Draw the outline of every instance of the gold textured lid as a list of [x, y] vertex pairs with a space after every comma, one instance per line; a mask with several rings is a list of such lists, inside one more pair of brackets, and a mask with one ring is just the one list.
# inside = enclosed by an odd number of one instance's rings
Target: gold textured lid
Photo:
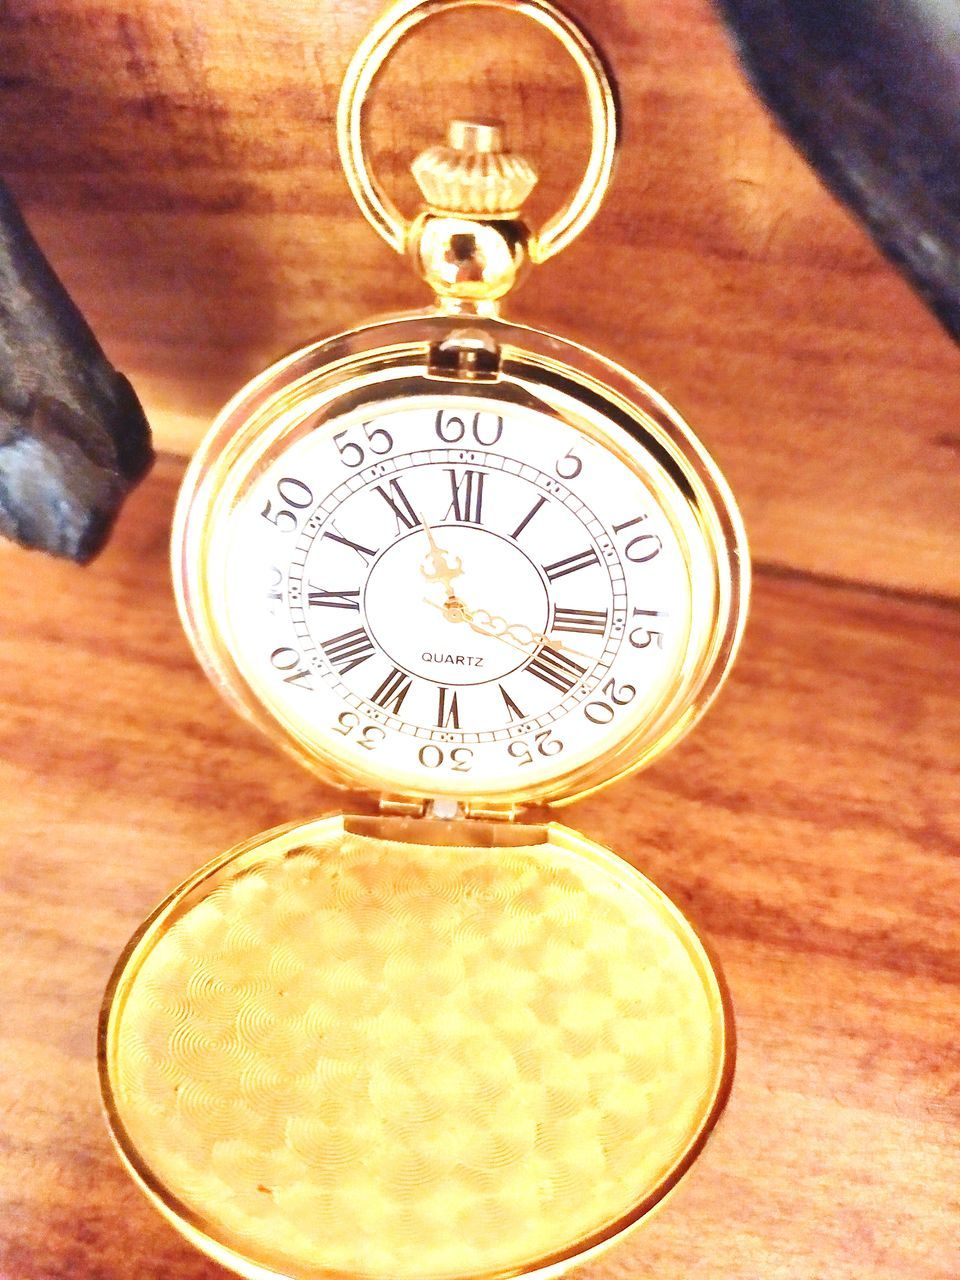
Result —
[[726, 1102], [733, 1066], [733, 1029], [723, 984], [692, 927], [662, 893], [626, 862], [567, 828], [486, 824], [442, 839], [442, 823], [397, 824], [391, 839], [383, 822], [337, 816], [262, 835], [197, 873], [154, 914], [123, 957], [110, 985], [101, 1026], [101, 1082], [113, 1136], [128, 1166], [157, 1208], [196, 1246], [250, 1280], [475, 1280], [560, 1273], [633, 1228], [670, 1191], [698, 1154]]
[[413, 174], [430, 209], [437, 212], [484, 215], [510, 214], [519, 210], [537, 182], [537, 175], [533, 167], [523, 156], [504, 150], [501, 126], [493, 122], [454, 120], [449, 126], [446, 144], [432, 146], [418, 155], [411, 166]]

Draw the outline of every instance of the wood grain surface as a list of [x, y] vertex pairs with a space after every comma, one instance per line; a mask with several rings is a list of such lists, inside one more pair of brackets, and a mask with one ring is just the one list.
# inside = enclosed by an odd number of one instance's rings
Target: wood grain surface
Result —
[[[735, 485], [759, 560], [845, 579], [960, 595], [960, 441], [957, 352], [896, 274], [821, 187], [752, 96], [708, 0], [567, 0], [605, 49], [621, 84], [626, 136], [617, 179], [598, 221], [568, 253], [535, 273], [512, 307], [516, 317], [578, 337], [628, 363], [677, 403], [717, 451]], [[347, 60], [381, 4], [376, 0], [9, 0], [0, 7], [0, 164], [52, 260], [101, 335], [111, 358], [134, 378], [164, 448], [190, 451], [211, 415], [237, 385], [285, 350], [379, 312], [423, 304], [425, 294], [405, 265], [374, 237], [354, 208], [337, 162], [333, 126], [337, 91]], [[383, 80], [372, 114], [372, 145], [386, 182], [411, 207], [414, 191], [405, 166], [454, 114], [500, 115], [544, 176], [532, 211], [539, 217], [563, 196], [584, 156], [585, 114], [573, 67], [533, 24], [488, 12], [438, 18], [400, 55]]]
[[[634, 861], [698, 920], [720, 950], [737, 1008], [741, 1057], [729, 1114], [688, 1184], [651, 1224], [583, 1273], [598, 1280], [956, 1280], [960, 1173], [960, 442], [957, 352], [845, 213], [825, 194], [749, 93], [707, 0], [577, 0], [568, 4], [601, 41], [620, 79], [628, 130], [616, 184], [595, 226], [567, 254], [533, 275], [511, 313], [619, 356], [676, 402], [712, 445], [741, 499], [760, 569], [745, 651], [721, 702], [695, 734], [654, 769], [562, 815]], [[5, 547], [0, 552], [0, 812], [3, 816], [0, 946], [8, 994], [0, 1031], [0, 1279], [5, 1280], [213, 1280], [224, 1273], [181, 1242], [140, 1196], [115, 1159], [98, 1113], [93, 1036], [101, 991], [122, 944], [157, 899], [204, 860], [257, 830], [343, 803], [273, 751], [219, 702], [193, 662], [173, 610], [165, 553], [180, 461], [166, 456], [126, 511], [107, 555], [85, 572]], [[147, 403], [161, 447], [185, 453], [235, 386], [285, 349], [378, 312], [421, 304], [421, 288], [356, 214], [336, 162], [332, 122], [341, 73], [379, 0], [10, 0], [0, 7], [0, 164], [52, 260]], [[575, 75], [533, 27], [456, 15], [429, 27], [386, 76], [372, 114], [374, 150], [393, 191], [412, 202], [405, 164], [451, 114], [499, 114], [545, 176], [533, 210], [542, 216], [575, 177], [586, 135]]]
[[[960, 1175], [960, 798], [960, 612], [954, 605], [762, 569], [744, 653], [719, 704], [695, 734], [652, 770], [564, 813], [563, 819], [632, 859], [700, 922], [722, 957], [736, 1005], [740, 1043], [738, 1075], [727, 1117], [688, 1183], [647, 1227], [582, 1273], [596, 1280], [954, 1280], [960, 1269], [957, 1239]], [[343, 799], [314, 782], [236, 719], [201, 676], [178, 626], [168, 581], [167, 540], [180, 462], [164, 459], [124, 514], [113, 546], [86, 571], [7, 547], [0, 555], [0, 808], [4, 821], [0, 935], [6, 991], [0, 1038], [0, 1275], [5, 1280], [212, 1280], [224, 1273], [185, 1245], [140, 1196], [112, 1152], [98, 1109], [94, 1036], [101, 991], [126, 938], [167, 890], [215, 853], [268, 826], [342, 806]]]

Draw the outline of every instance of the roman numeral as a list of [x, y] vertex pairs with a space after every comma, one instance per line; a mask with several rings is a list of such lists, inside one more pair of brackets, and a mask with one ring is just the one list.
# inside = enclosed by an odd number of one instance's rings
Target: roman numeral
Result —
[[401, 527], [412, 529], [420, 523], [406, 495], [397, 480], [389, 480], [390, 493], [381, 485], [375, 486], [375, 490], [385, 501], [396, 516], [398, 523], [398, 533]]
[[412, 679], [394, 667], [390, 673], [373, 694], [371, 700], [384, 709], [389, 709], [395, 714], [399, 714], [403, 702], [412, 684]]
[[568, 692], [587, 669], [579, 665], [569, 655], [561, 653], [547, 646], [543, 646], [525, 670], [564, 693]]
[[608, 610], [588, 610], [558, 607], [554, 606], [552, 631], [586, 634], [604, 635], [608, 619]]
[[541, 496], [527, 514], [521, 521], [515, 530], [510, 535], [515, 541], [546, 502], [546, 498]]
[[375, 647], [367, 631], [361, 627], [333, 638], [320, 646], [334, 668], [342, 676], [370, 658], [375, 652]]
[[359, 589], [346, 591], [331, 591], [316, 586], [312, 583], [308, 583], [307, 601], [309, 606], [318, 607], [319, 606], [359, 611]]
[[523, 712], [512, 698], [503, 685], [499, 683], [498, 688], [507, 710], [509, 719], [522, 720], [526, 718]]
[[452, 468], [446, 468], [451, 484], [451, 505], [445, 516], [446, 520], [454, 519], [461, 522], [479, 524], [481, 520], [483, 495], [484, 473], [468, 469], [464, 471], [462, 477], [458, 480], [456, 470]]
[[366, 566], [377, 555], [378, 551], [348, 538], [341, 534], [335, 524], [331, 521], [331, 527], [335, 532], [326, 531], [322, 536], [328, 538], [355, 551], [361, 558]]
[[438, 692], [437, 728], [451, 727], [459, 729], [460, 725], [457, 693], [440, 685]]
[[548, 579], [553, 581], [600, 562], [595, 549], [590, 548], [586, 550], [548, 565], [543, 566]]

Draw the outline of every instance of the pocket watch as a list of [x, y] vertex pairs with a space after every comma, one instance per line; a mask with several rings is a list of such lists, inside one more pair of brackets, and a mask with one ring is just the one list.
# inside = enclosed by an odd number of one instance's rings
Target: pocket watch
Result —
[[[245, 1277], [457, 1280], [557, 1274], [618, 1239], [660, 1204], [696, 1158], [724, 1106], [734, 1070], [732, 1013], [719, 968], [691, 924], [628, 860], [550, 818], [550, 810], [603, 788], [657, 758], [701, 717], [731, 666], [745, 618], [749, 570], [740, 516], [721, 473], [677, 411], [635, 376], [576, 342], [504, 319], [500, 305], [523, 273], [563, 249], [592, 219], [610, 179], [619, 131], [615, 91], [601, 56], [582, 30], [546, 0], [407, 0], [390, 8], [360, 46], [344, 78], [337, 121], [342, 166], [362, 214], [391, 246], [408, 257], [436, 299], [427, 310], [372, 321], [294, 352], [246, 385], [220, 414], [186, 474], [175, 520], [172, 569], [181, 617], [200, 662], [225, 699], [317, 777], [350, 793], [344, 811], [271, 830], [216, 858], [172, 893], [134, 936], [114, 971], [101, 1014], [99, 1064], [109, 1128], [123, 1161], [155, 1206], [198, 1248]], [[535, 232], [521, 213], [537, 175], [492, 122], [458, 121], [412, 165], [425, 205], [409, 222], [386, 196], [367, 162], [364, 106], [382, 64], [423, 19], [446, 9], [493, 6], [522, 12], [556, 37], [583, 75], [593, 131], [583, 181], [560, 212]]]

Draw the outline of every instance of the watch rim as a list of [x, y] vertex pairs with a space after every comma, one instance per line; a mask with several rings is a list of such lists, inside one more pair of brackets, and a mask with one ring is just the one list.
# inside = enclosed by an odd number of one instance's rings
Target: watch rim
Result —
[[[244, 717], [326, 783], [361, 795], [417, 806], [442, 796], [465, 800], [485, 812], [521, 812], [540, 807], [560, 807], [591, 794], [647, 766], [688, 733], [712, 703], [727, 678], [742, 637], [749, 597], [750, 568], [744, 527], [732, 493], [718, 466], [677, 410], [639, 378], [607, 358], [567, 338], [497, 318], [469, 318], [420, 312], [380, 320], [301, 347], [267, 368], [238, 391], [216, 417], [188, 467], [177, 500], [170, 548], [174, 590], [181, 621], [199, 663], [224, 698]], [[403, 394], [495, 396], [507, 385], [524, 392], [531, 389], [562, 417], [550, 396], [571, 397], [604, 422], [623, 428], [635, 447], [649, 451], [652, 436], [665, 447], [681, 481], [695, 496], [688, 504], [696, 510], [713, 571], [713, 618], [708, 641], [695, 656], [695, 678], [686, 680], [683, 697], [664, 702], [598, 756], [532, 784], [479, 792], [438, 785], [387, 787], [375, 770], [365, 771], [324, 748], [333, 745], [329, 734], [296, 735], [245, 678], [215, 617], [206, 554], [227, 477], [250, 473], [250, 459], [280, 415], [280, 400], [309, 383], [312, 398], [324, 387], [329, 405], [349, 398], [355, 385], [375, 386], [382, 401], [389, 387], [403, 385]], [[465, 329], [477, 330], [503, 352], [501, 379], [494, 381], [441, 377], [429, 371], [430, 347]], [[614, 434], [600, 429], [605, 444], [624, 457]]]

